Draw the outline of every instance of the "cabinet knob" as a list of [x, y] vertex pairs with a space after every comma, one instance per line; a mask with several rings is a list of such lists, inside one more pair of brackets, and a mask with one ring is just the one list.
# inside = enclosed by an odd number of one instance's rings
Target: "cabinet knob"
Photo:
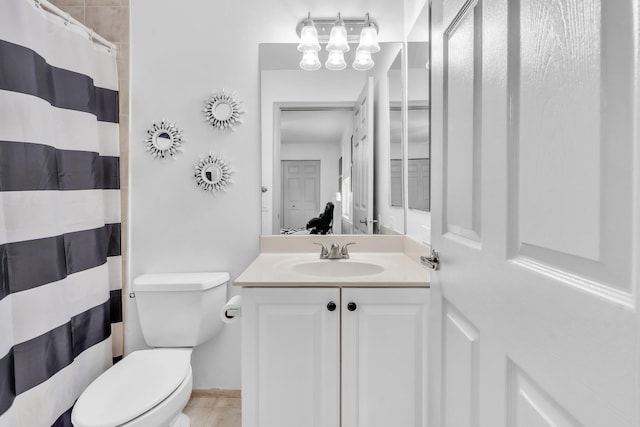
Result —
[[357, 307], [356, 303], [352, 302], [349, 302], [347, 305], [347, 309], [350, 311], [355, 311]]
[[327, 309], [330, 311], [334, 311], [336, 308], [336, 304], [332, 301], [327, 304]]

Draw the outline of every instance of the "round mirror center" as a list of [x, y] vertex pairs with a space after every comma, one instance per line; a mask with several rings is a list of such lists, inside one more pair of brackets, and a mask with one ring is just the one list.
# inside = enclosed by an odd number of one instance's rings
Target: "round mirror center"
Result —
[[219, 120], [226, 120], [230, 118], [232, 113], [232, 108], [230, 104], [225, 102], [219, 102], [214, 108], [214, 116]]
[[154, 140], [154, 144], [158, 149], [163, 150], [167, 149], [172, 146], [173, 140], [170, 134], [166, 132], [160, 132], [155, 136]]
[[222, 175], [222, 171], [219, 165], [211, 164], [204, 167], [202, 171], [202, 176], [205, 181], [212, 184], [217, 183], [221, 179]]

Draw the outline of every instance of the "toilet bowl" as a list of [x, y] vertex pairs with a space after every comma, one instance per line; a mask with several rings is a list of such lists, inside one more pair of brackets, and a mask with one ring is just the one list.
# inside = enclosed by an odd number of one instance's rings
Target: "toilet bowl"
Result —
[[134, 352], [108, 370], [89, 385], [79, 398], [74, 408], [72, 418], [73, 426], [92, 427], [112, 426], [135, 427], [169, 426], [177, 417], [188, 401], [191, 393], [192, 377], [190, 362], [191, 349], [154, 349]]
[[219, 333], [223, 325], [219, 314], [226, 300], [226, 284], [229, 280], [229, 273], [144, 274], [136, 279], [133, 286], [142, 330], [146, 343], [155, 348], [133, 352], [105, 372], [90, 384], [77, 401], [72, 412], [72, 423], [76, 427], [189, 427], [189, 418], [181, 412], [190, 398], [192, 387], [191, 353], [195, 346], [210, 339]]

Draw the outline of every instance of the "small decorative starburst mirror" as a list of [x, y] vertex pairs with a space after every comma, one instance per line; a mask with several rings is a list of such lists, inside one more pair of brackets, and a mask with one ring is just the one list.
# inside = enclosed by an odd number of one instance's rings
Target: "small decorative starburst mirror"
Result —
[[194, 177], [199, 188], [208, 192], [216, 192], [220, 190], [226, 191], [226, 186], [233, 181], [231, 181], [231, 175], [232, 173], [227, 162], [220, 156], [209, 154], [207, 157], [201, 158], [195, 167]]
[[213, 94], [207, 102], [204, 111], [207, 122], [212, 126], [223, 132], [228, 129], [234, 130], [234, 127], [238, 125], [242, 122], [241, 115], [245, 113], [242, 107], [241, 103], [234, 94], [229, 93], [222, 89], [222, 91]]
[[175, 126], [175, 123], [170, 123], [163, 119], [160, 123], [156, 124], [155, 122], [152, 123], [152, 127], [147, 131], [147, 137], [145, 141], [147, 146], [147, 150], [156, 158], [164, 159], [168, 157], [176, 158], [176, 155], [183, 150], [182, 144], [187, 141], [182, 137], [182, 131]]

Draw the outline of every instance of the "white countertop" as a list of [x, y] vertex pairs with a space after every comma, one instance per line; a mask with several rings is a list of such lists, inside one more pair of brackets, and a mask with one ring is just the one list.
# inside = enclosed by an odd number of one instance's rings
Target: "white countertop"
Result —
[[[302, 252], [262, 252], [233, 283], [237, 286], [250, 287], [429, 287], [430, 276], [429, 269], [423, 266], [403, 252], [358, 252], [352, 251], [349, 260], [320, 260], [318, 253]], [[329, 277], [298, 273], [291, 267], [298, 264], [311, 262], [325, 263], [360, 262], [378, 265], [384, 269], [382, 272], [370, 275]]]

